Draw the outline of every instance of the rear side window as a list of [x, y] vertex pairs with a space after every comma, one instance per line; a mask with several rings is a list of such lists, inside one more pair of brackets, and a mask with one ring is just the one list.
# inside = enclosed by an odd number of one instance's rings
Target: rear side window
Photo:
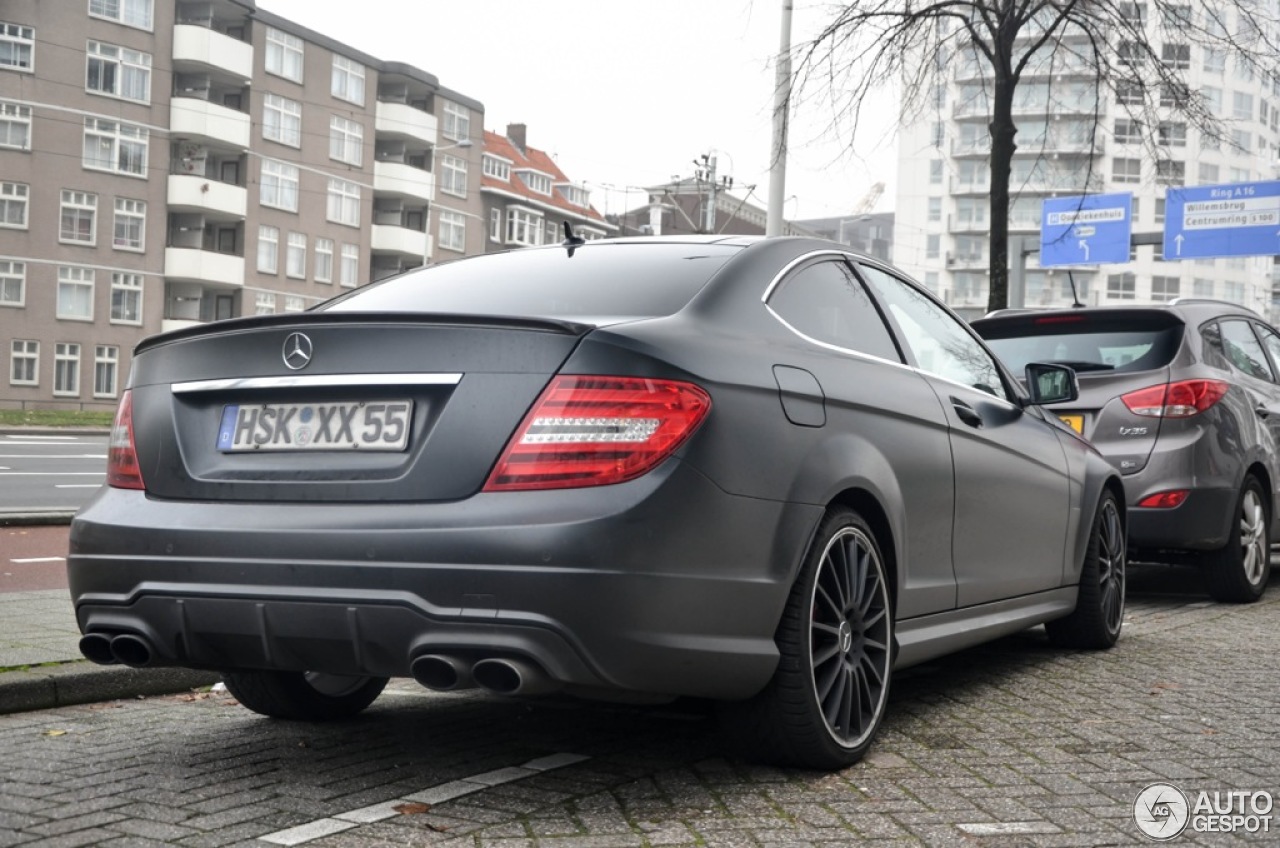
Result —
[[1164, 367], [1172, 361], [1180, 345], [1184, 325], [1163, 320], [1148, 322], [1138, 318], [1108, 316], [1105, 320], [1096, 320], [1084, 315], [1025, 317], [1015, 322], [984, 323], [976, 321], [973, 326], [1014, 373], [1022, 373], [1029, 362], [1048, 362], [1069, 365], [1079, 372], [1101, 371], [1136, 372]]
[[449, 313], [471, 315], [572, 319], [664, 317], [682, 309], [741, 247], [724, 245], [663, 243], [653, 244], [604, 243], [581, 246], [571, 254], [565, 248], [527, 249], [475, 257], [432, 266], [359, 289], [319, 307], [328, 311]]
[[901, 358], [881, 317], [865, 288], [843, 261], [831, 260], [808, 265], [790, 275], [768, 301], [769, 307], [794, 330], [814, 340], [848, 350], [860, 352], [901, 363]]
[[1225, 355], [1235, 370], [1255, 378], [1270, 381], [1275, 381], [1266, 356], [1249, 323], [1243, 320], [1225, 320], [1220, 323], [1220, 334]]

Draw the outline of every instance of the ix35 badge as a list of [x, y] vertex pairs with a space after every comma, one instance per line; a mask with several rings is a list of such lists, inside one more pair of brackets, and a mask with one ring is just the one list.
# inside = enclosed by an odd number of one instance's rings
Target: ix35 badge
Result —
[[311, 362], [313, 351], [313, 344], [307, 335], [299, 332], [293, 332], [286, 338], [283, 348], [283, 359], [285, 366], [292, 370], [299, 370], [306, 367]]

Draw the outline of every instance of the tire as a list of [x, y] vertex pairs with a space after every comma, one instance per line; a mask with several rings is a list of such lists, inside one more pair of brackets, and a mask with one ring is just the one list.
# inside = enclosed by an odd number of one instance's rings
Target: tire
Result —
[[1256, 477], [1250, 475], [1245, 478], [1237, 503], [1227, 545], [1222, 549], [1207, 554], [1203, 559], [1208, 590], [1214, 599], [1225, 602], [1248, 603], [1256, 601], [1263, 595], [1270, 577], [1270, 517], [1265, 491]]
[[375, 700], [388, 682], [388, 678], [341, 675], [311, 672], [267, 671], [223, 672], [223, 678], [228, 690], [241, 705], [259, 714], [275, 718], [305, 721], [325, 721], [349, 718], [361, 712]]
[[894, 621], [886, 569], [872, 529], [855, 511], [839, 506], [825, 514], [790, 593], [775, 638], [780, 654], [778, 668], [767, 687], [750, 701], [737, 707], [734, 730], [759, 759], [777, 764], [819, 769], [840, 769], [856, 763], [869, 750], [886, 711], [894, 653]]
[[1069, 616], [1047, 622], [1045, 626], [1050, 642], [1060, 647], [1078, 649], [1104, 649], [1112, 647], [1118, 640], [1123, 623], [1126, 576], [1126, 536], [1116, 497], [1109, 491], [1104, 491], [1094, 518], [1082, 568], [1076, 608]]

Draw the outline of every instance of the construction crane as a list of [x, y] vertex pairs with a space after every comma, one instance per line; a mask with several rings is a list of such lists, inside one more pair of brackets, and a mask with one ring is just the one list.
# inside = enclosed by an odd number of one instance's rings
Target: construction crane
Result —
[[870, 213], [873, 208], [882, 195], [885, 189], [885, 184], [882, 182], [876, 182], [870, 187], [866, 193], [853, 209], [852, 214], [858, 216]]

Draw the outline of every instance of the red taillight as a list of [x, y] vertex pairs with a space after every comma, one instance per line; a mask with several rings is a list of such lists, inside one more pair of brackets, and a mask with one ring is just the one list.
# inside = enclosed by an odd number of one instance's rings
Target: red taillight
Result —
[[1189, 497], [1189, 490], [1172, 490], [1151, 495], [1141, 500], [1137, 505], [1138, 507], [1167, 509], [1180, 506]]
[[613, 484], [640, 477], [671, 455], [702, 421], [710, 408], [710, 397], [701, 388], [686, 382], [623, 377], [559, 376], [546, 388], [509, 442], [485, 486], [486, 491], [568, 488]]
[[1122, 395], [1121, 399], [1128, 409], [1135, 414], [1149, 417], [1184, 418], [1204, 412], [1220, 400], [1229, 389], [1229, 384], [1223, 381], [1203, 379], [1194, 379], [1149, 387]]
[[114, 421], [109, 442], [107, 477], [107, 484], [112, 487], [142, 490], [144, 486], [134, 445], [132, 425], [132, 411], [131, 390], [124, 390]]

